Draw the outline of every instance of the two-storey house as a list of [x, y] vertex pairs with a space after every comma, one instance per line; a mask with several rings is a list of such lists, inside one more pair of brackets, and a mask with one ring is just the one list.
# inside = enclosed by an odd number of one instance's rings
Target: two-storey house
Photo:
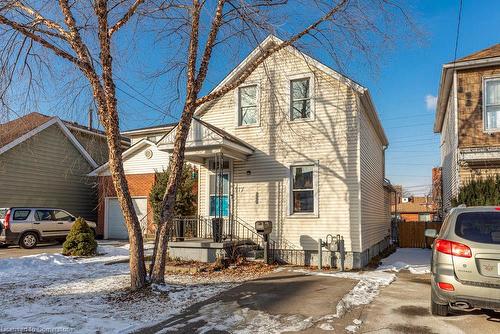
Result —
[[[339, 235], [343, 236], [346, 253], [346, 268], [360, 268], [387, 246], [390, 232], [390, 196], [385, 178], [385, 151], [388, 141], [367, 89], [293, 47], [289, 47], [272, 56], [257, 68], [238, 88], [215, 101], [200, 107], [192, 123], [185, 154], [187, 161], [199, 166], [198, 210], [201, 217], [221, 217], [228, 220], [228, 234], [244, 233], [253, 228], [254, 221], [269, 220], [274, 224], [270, 238], [280, 246], [301, 250], [307, 265], [318, 248], [318, 239], [326, 240], [328, 235]], [[216, 87], [235, 80], [262, 51], [281, 40], [271, 36], [264, 41]], [[156, 144], [161, 151], [172, 152], [175, 138], [175, 127]]]
[[493, 46], [457, 60], [457, 61], [443, 65], [435, 118], [434, 131], [441, 134], [442, 199], [444, 211], [450, 210], [451, 200], [458, 195], [460, 188], [470, 180], [500, 174], [500, 43]]

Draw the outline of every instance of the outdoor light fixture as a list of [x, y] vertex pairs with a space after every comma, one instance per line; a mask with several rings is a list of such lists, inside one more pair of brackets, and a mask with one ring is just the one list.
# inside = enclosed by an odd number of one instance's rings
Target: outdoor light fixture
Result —
[[248, 176], [251, 175], [251, 171], [249, 170], [247, 170], [246, 173]]

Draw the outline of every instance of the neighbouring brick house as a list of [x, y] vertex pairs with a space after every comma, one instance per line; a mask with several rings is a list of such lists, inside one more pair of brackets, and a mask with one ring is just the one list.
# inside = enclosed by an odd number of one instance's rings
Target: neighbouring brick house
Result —
[[458, 195], [460, 187], [473, 179], [500, 174], [500, 43], [460, 59], [454, 62], [443, 65], [436, 112], [434, 131], [441, 134], [442, 201], [444, 210], [449, 210], [451, 206], [451, 200]]
[[431, 197], [427, 196], [413, 196], [411, 197], [401, 197], [397, 206], [393, 205], [392, 211], [396, 213], [401, 220], [406, 222], [427, 221], [434, 221], [437, 215], [437, 211], [436, 206]]
[[[165, 171], [168, 166], [169, 157], [168, 153], [158, 150], [155, 140], [173, 128], [174, 124], [167, 124], [158, 126], [132, 130], [121, 133], [131, 139], [132, 146], [122, 154], [126, 177], [136, 212], [146, 235], [150, 234], [154, 231], [152, 209], [147, 198], [155, 181], [155, 173]], [[106, 239], [126, 239], [128, 236], [121, 210], [119, 206], [109, 170], [108, 162], [93, 171], [89, 175], [98, 177], [98, 234]]]

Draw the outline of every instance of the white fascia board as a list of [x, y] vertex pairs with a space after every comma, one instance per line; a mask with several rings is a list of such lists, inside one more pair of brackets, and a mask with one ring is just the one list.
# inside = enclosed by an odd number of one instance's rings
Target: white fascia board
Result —
[[32, 137], [51, 126], [57, 124], [66, 136], [89, 163], [95, 169], [98, 165], [90, 155], [61, 120], [57, 117], [52, 117], [51, 119], [34, 129], [21, 136], [12, 142], [6, 145], [0, 149], [0, 155], [22, 143]]
[[[125, 161], [127, 157], [138, 150], [144, 146], [156, 146], [156, 144], [146, 139], [143, 139], [133, 145], [122, 153], [122, 160]], [[97, 176], [102, 172], [108, 169], [109, 167], [109, 162], [106, 162], [106, 163], [98, 167], [88, 174], [86, 175], [89, 176]]]

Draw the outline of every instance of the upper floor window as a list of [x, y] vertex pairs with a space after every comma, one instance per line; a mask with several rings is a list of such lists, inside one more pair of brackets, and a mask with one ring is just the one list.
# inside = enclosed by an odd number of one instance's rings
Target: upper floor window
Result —
[[500, 130], [500, 78], [496, 78], [494, 79], [486, 79], [484, 86], [484, 117], [485, 129], [486, 131], [493, 130]]
[[258, 116], [257, 93], [258, 85], [251, 85], [238, 88], [238, 126], [254, 125], [258, 123]]
[[290, 104], [291, 113], [290, 117], [292, 121], [299, 119], [312, 119], [312, 106], [311, 89], [312, 91], [311, 77], [296, 79], [290, 81]]

